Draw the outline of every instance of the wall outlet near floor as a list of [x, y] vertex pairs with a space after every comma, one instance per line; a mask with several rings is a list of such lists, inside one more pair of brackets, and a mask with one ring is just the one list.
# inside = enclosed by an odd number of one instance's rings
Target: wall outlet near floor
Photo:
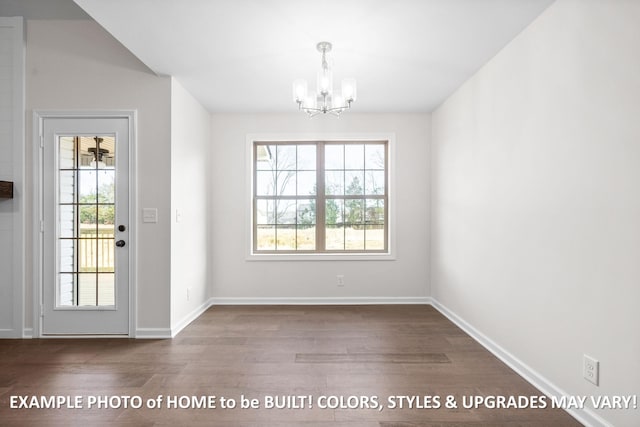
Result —
[[337, 282], [337, 286], [340, 287], [344, 287], [345, 285], [344, 275], [338, 275], [336, 276]]
[[583, 355], [583, 377], [588, 381], [596, 385], [599, 385], [599, 361], [587, 355]]
[[188, 302], [190, 299], [191, 288], [187, 288], [186, 291], [186, 298]]

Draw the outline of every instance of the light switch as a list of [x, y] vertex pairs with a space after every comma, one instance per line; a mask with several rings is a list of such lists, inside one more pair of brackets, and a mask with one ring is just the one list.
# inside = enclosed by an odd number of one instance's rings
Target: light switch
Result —
[[142, 222], [145, 223], [157, 223], [158, 221], [158, 209], [156, 208], [143, 208], [142, 212], [143, 214]]
[[181, 210], [177, 209], [176, 210], [176, 221], [177, 223], [181, 222], [182, 218], [182, 214]]

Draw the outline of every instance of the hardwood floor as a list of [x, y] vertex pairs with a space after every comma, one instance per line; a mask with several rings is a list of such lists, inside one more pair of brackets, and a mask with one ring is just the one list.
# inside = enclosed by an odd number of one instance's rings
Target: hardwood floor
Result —
[[[348, 426], [352, 427], [485, 426], [577, 426], [581, 425], [561, 409], [514, 409], [464, 408], [462, 399], [474, 396], [540, 396], [539, 392], [430, 306], [221, 306], [211, 308], [172, 340], [86, 339], [0, 340], [0, 426], [113, 426], [197, 425], [208, 426]], [[13, 405], [41, 396], [80, 396], [83, 408], [37, 409], [10, 409], [13, 395]], [[124, 396], [138, 396], [143, 408], [97, 408], [100, 396], [111, 399], [111, 406], [124, 405]], [[389, 396], [417, 396], [420, 406], [408, 409], [391, 408]], [[215, 396], [215, 409], [193, 409], [194, 404], [207, 404], [205, 396]], [[240, 409], [242, 394], [247, 399], [256, 399], [257, 409]], [[238, 407], [221, 409], [222, 397], [235, 399]], [[169, 400], [192, 405], [190, 409], [166, 408]], [[265, 408], [271, 397], [290, 409]], [[450, 394], [458, 403], [457, 409], [445, 408], [445, 399]], [[161, 409], [146, 409], [147, 401], [156, 404], [158, 396], [162, 396]], [[434, 408], [434, 400], [425, 402], [424, 396], [439, 396], [440, 408]]]

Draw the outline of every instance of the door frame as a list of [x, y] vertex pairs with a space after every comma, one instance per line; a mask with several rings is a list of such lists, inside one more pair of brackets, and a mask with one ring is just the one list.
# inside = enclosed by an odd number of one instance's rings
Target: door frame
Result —
[[33, 338], [62, 338], [75, 337], [84, 338], [105, 337], [105, 335], [43, 335], [42, 330], [43, 289], [44, 283], [43, 267], [44, 259], [44, 198], [43, 189], [44, 167], [44, 144], [43, 123], [45, 119], [100, 119], [123, 118], [128, 119], [129, 147], [128, 151], [129, 159], [129, 203], [128, 222], [130, 231], [127, 243], [129, 247], [129, 292], [128, 335], [114, 335], [110, 337], [135, 338], [137, 319], [137, 216], [137, 139], [137, 110], [33, 110], [32, 146], [33, 152], [33, 171], [32, 176], [34, 181], [33, 206], [33, 223], [32, 227], [33, 235], [33, 287], [32, 291], [33, 299]]

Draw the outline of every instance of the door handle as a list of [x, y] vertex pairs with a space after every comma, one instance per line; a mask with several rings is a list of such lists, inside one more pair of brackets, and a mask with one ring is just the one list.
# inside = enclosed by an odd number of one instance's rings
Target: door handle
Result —
[[126, 243], [125, 242], [124, 240], [120, 240], [116, 241], [115, 245], [118, 247], [124, 247]]

